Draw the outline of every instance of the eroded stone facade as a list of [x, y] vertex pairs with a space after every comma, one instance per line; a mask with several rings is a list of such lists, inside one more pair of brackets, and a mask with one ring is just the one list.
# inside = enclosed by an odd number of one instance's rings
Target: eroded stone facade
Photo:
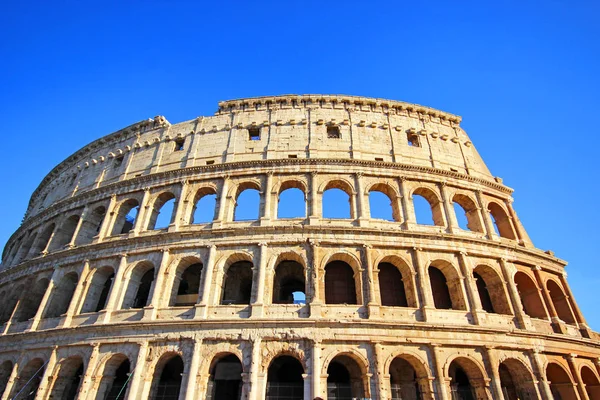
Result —
[[[600, 400], [600, 336], [587, 326], [566, 282], [565, 262], [534, 247], [512, 206], [511, 190], [491, 175], [460, 125], [460, 117], [417, 105], [360, 97], [307, 95], [222, 101], [215, 115], [172, 125], [163, 117], [143, 121], [91, 143], [54, 168], [33, 194], [24, 221], [5, 246], [0, 275], [0, 392], [3, 398], [58, 399], [270, 399], [366, 397], [376, 399]], [[333, 219], [322, 216], [324, 192], [339, 188], [349, 196], [350, 219]], [[280, 193], [290, 188], [305, 193], [304, 217], [278, 219]], [[250, 188], [260, 193], [259, 217], [254, 221], [235, 221], [235, 209], [240, 194]], [[374, 191], [385, 194], [391, 202], [391, 221], [371, 218], [369, 195]], [[216, 197], [212, 221], [199, 223], [192, 217], [206, 196]], [[431, 208], [433, 226], [418, 222], [412, 199], [422, 196]], [[170, 225], [155, 230], [157, 217], [165, 203], [175, 200]], [[468, 225], [461, 228], [453, 204], [462, 206]], [[305, 292], [306, 303], [291, 302], [291, 292]]]

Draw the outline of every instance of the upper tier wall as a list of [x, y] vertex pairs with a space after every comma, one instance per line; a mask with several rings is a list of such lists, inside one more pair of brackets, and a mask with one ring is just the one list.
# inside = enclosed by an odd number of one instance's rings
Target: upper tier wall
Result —
[[[171, 170], [208, 164], [282, 158], [325, 158], [375, 160], [401, 163], [450, 170], [489, 180], [493, 178], [465, 132], [460, 127], [460, 117], [421, 106], [393, 101], [344, 96], [318, 96], [308, 95], [254, 98], [221, 102], [215, 116], [203, 117], [172, 125], [163, 117], [140, 122], [98, 140], [80, 150], [57, 166], [42, 182], [32, 196], [25, 218], [29, 218], [55, 202], [98, 187], [133, 177]], [[260, 128], [260, 139], [251, 140], [248, 128]], [[327, 127], [338, 127], [339, 138], [328, 137]], [[417, 138], [418, 146], [409, 144], [409, 137]]]

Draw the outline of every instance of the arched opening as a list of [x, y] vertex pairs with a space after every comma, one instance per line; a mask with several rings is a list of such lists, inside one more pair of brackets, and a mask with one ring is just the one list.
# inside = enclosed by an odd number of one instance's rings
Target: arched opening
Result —
[[49, 398], [52, 398], [68, 400], [75, 400], [78, 392], [84, 370], [83, 360], [79, 357], [70, 357], [60, 363], [58, 367], [59, 369], [57, 376], [52, 387]]
[[332, 181], [327, 184], [323, 192], [322, 199], [322, 214], [323, 218], [334, 219], [347, 219], [356, 218], [353, 214], [353, 205], [352, 188], [344, 182], [340, 181]]
[[431, 266], [428, 268], [428, 272], [431, 288], [433, 295], [434, 304], [435, 308], [440, 309], [452, 309], [452, 303], [447, 281], [446, 276], [438, 268]]
[[28, 294], [23, 296], [16, 313], [15, 318], [17, 322], [27, 321], [35, 316], [45, 293], [49, 283], [48, 279], [43, 278], [34, 283], [32, 290], [28, 292]]
[[42, 253], [46, 248], [51, 238], [55, 228], [55, 224], [53, 223], [44, 229], [38, 237], [36, 244], [33, 250], [32, 256], [36, 256]]
[[74, 244], [79, 245], [91, 243], [95, 236], [98, 235], [106, 214], [106, 208], [103, 206], [98, 206], [90, 213], [86, 216], [82, 222], [78, 236]]
[[327, 371], [327, 400], [351, 400], [355, 398], [361, 398], [365, 397], [365, 392], [363, 371], [356, 361], [351, 357], [347, 355], [338, 355], [329, 363]]
[[150, 293], [155, 275], [155, 269], [151, 263], [143, 262], [139, 264], [132, 270], [126, 292], [124, 298], [122, 307], [123, 309], [138, 308], [142, 308], [148, 305], [148, 301], [150, 300]]
[[514, 240], [516, 239], [515, 233], [514, 233], [511, 222], [508, 216], [502, 207], [496, 203], [491, 202], [488, 206], [489, 212], [493, 220], [495, 229], [497, 234], [502, 237]]
[[530, 277], [523, 272], [519, 271], [514, 275], [514, 281], [516, 285], [523, 308], [523, 311], [529, 316], [534, 318], [547, 319], [547, 315], [541, 299], [538, 287]]
[[195, 262], [186, 267], [181, 266], [177, 269], [183, 269], [182, 273], [178, 271], [175, 284], [173, 286], [173, 293], [170, 300], [170, 306], [190, 306], [197, 303], [199, 294], [201, 277], [202, 275], [203, 266], [200, 262]]
[[416, 370], [414, 368], [408, 361], [400, 357], [396, 357], [390, 365], [389, 373], [390, 377], [391, 400], [421, 400], [423, 397], [418, 382]]
[[70, 304], [78, 282], [78, 275], [74, 272], [70, 272], [63, 277], [57, 285], [53, 288], [49, 302], [45, 312], [44, 318], [53, 318], [58, 317], [66, 313]]
[[120, 206], [118, 210], [112, 232], [112, 235], [116, 235], [123, 234], [127, 233], [131, 231], [135, 225], [138, 216], [139, 208], [139, 202], [135, 199], [130, 199], [123, 202]]
[[510, 306], [504, 287], [504, 282], [496, 272], [491, 267], [484, 265], [479, 265], [474, 270], [473, 275], [475, 279], [478, 292], [483, 309], [488, 312], [508, 315], [512, 314]]
[[478, 207], [472, 199], [465, 195], [460, 194], [456, 194], [452, 200], [456, 217], [460, 228], [464, 230], [469, 230], [482, 233], [483, 231], [483, 227], [480, 220]]
[[394, 211], [392, 202], [390, 197], [385, 193], [381, 191], [377, 190], [371, 190], [369, 193], [369, 203], [370, 217], [373, 219], [379, 219], [389, 221], [393, 221], [397, 219], [394, 216]]
[[19, 372], [18, 377], [14, 384], [10, 398], [15, 399], [17, 398], [27, 400], [33, 400], [36, 396], [39, 387], [44, 373], [45, 362], [39, 357], [28, 362]]
[[147, 230], [163, 229], [168, 227], [173, 222], [174, 216], [175, 197], [173, 193], [167, 192], [158, 195], [152, 208]]
[[596, 374], [587, 366], [583, 366], [581, 369], [581, 377], [583, 382], [585, 386], [586, 391], [590, 400], [600, 400], [600, 383]]
[[283, 355], [276, 358], [272, 361], [269, 367], [267, 377], [267, 389], [266, 400], [304, 400], [304, 378], [303, 380], [304, 369], [301, 363], [295, 357]]
[[574, 325], [575, 324], [575, 320], [570, 308], [568, 301], [564, 293], [557, 283], [550, 279], [547, 283], [547, 287], [549, 291], [552, 302], [559, 318], [566, 323]]
[[278, 197], [277, 218], [281, 219], [288, 218], [306, 218], [306, 207], [305, 194], [302, 189], [295, 187], [290, 187], [281, 191], [280, 192]]
[[0, 298], [4, 300], [2, 304], [0, 315], [0, 324], [6, 323], [10, 318], [16, 306], [19, 299], [19, 296], [23, 293], [24, 289], [24, 285], [19, 285], [11, 291], [9, 295], [5, 295]]
[[248, 261], [239, 261], [232, 264], [227, 270], [224, 278], [223, 293], [221, 303], [222, 305], [237, 304], [239, 305], [250, 304], [252, 288], [252, 274], [253, 264]]
[[538, 399], [537, 392], [533, 383], [533, 379], [532, 375], [522, 363], [515, 359], [507, 359], [500, 364], [499, 369], [499, 373], [501, 385], [501, 389], [504, 395], [504, 400], [521, 400]]
[[0, 364], [0, 395], [1, 397], [4, 393], [14, 366], [12, 362], [7, 360]]
[[390, 263], [384, 262], [378, 265], [379, 272], [378, 274], [381, 300], [381, 304], [385, 306], [408, 307], [408, 303], [404, 285], [402, 273], [400, 271], [396, 266]]
[[105, 308], [114, 278], [114, 271], [112, 267], [106, 266], [95, 271], [89, 284], [86, 299], [80, 313], [97, 312]]
[[234, 354], [229, 354], [218, 358], [216, 356], [212, 363], [213, 365], [210, 371], [210, 376], [206, 399], [209, 400], [240, 400], [242, 395], [242, 375], [243, 369], [240, 361]]
[[476, 400], [477, 398], [468, 376], [464, 369], [456, 362], [452, 362], [450, 366], [449, 373], [451, 380], [451, 392], [453, 400]]
[[438, 197], [432, 190], [424, 188], [418, 188], [413, 193], [412, 197], [416, 220], [417, 224], [424, 225], [428, 225], [445, 226], [444, 222], [442, 206]]
[[550, 388], [554, 398], [562, 400], [577, 400], [578, 398], [575, 388], [567, 372], [557, 363], [549, 363], [546, 369], [546, 376], [550, 384]]
[[215, 218], [216, 210], [216, 194], [212, 188], [201, 188], [196, 194], [194, 198], [194, 204], [190, 221], [191, 224], [199, 224], [212, 222]]
[[234, 215], [234, 221], [258, 220], [260, 212], [260, 191], [251, 187], [240, 192], [237, 197], [236, 200]]
[[325, 304], [358, 304], [357, 297], [356, 286], [354, 276], [354, 272], [350, 265], [342, 261], [332, 261], [325, 266]]
[[125, 356], [121, 354], [117, 354], [110, 359], [106, 364], [102, 375], [102, 379], [97, 394], [97, 399], [110, 400], [126, 399], [127, 391], [129, 386], [131, 365], [129, 359]]
[[69, 244], [71, 240], [79, 222], [80, 217], [77, 215], [72, 215], [66, 219], [63, 223], [56, 231], [53, 238], [50, 246], [49, 251], [60, 249]]
[[14, 264], [17, 264], [26, 259], [37, 237], [37, 232], [30, 234], [26, 242], [23, 243], [19, 248], [14, 258]]
[[181, 389], [182, 376], [184, 369], [184, 363], [181, 356], [171, 354], [163, 357], [158, 363], [155, 371], [153, 383], [154, 388], [152, 395], [149, 397], [153, 400], [173, 400], [178, 399]]
[[275, 304], [293, 304], [300, 300], [303, 295], [305, 298], [305, 280], [304, 267], [296, 261], [284, 260], [276, 266], [273, 287], [273, 295], [272, 302]]

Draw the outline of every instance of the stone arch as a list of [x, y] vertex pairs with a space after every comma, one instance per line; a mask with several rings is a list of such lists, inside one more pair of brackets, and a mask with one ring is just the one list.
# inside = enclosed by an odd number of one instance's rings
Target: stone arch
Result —
[[368, 376], [369, 364], [367, 359], [358, 352], [350, 350], [343, 351], [330, 355], [330, 358], [324, 364], [324, 368], [327, 372], [327, 393], [335, 392], [339, 398], [358, 398], [369, 397], [370, 393], [370, 389], [368, 383]]
[[402, 219], [402, 212], [399, 206], [400, 202], [398, 201], [399, 197], [399, 193], [396, 188], [388, 183], [384, 182], [375, 182], [367, 188], [366, 192], [369, 196], [369, 206], [371, 218], [373, 218], [373, 213], [371, 210], [372, 206], [371, 199], [371, 195], [373, 192], [377, 192], [381, 193], [386, 196], [390, 203], [389, 210], [390, 215], [392, 221], [400, 222]]
[[380, 262], [377, 266], [378, 274], [379, 288], [381, 303], [382, 306], [409, 307], [409, 305], [405, 285], [407, 278], [402, 272], [402, 268], [400, 268], [395, 264], [387, 262]]
[[[460, 193], [456, 193], [452, 198], [452, 203], [457, 205], [461, 208], [464, 213], [467, 222], [466, 229], [476, 232], [483, 233], [484, 231], [480, 216], [479, 209], [476, 201], [469, 196], [465, 194]], [[455, 209], [456, 212], [456, 206]]]
[[0, 324], [6, 323], [11, 317], [18, 303], [20, 297], [26, 288], [23, 284], [19, 284], [10, 291], [10, 294], [5, 293], [9, 291], [8, 287], [5, 292], [4, 296], [0, 297], [2, 299], [6, 299], [2, 303], [0, 314]]
[[[414, 208], [414, 197], [419, 196], [426, 200], [430, 207], [432, 223], [436, 226], [445, 226], [445, 220], [443, 214], [443, 208], [440, 196], [432, 189], [427, 187], [417, 187], [411, 191], [410, 198], [413, 199], [413, 210]], [[424, 221], [427, 217], [420, 218], [419, 219], [415, 212], [415, 219], [417, 222], [417, 224], [430, 225]]]
[[513, 228], [511, 220], [508, 213], [503, 206], [491, 200], [488, 204], [488, 211], [491, 216], [497, 231], [498, 235], [505, 238], [515, 240], [516, 236]]
[[14, 262], [16, 265], [27, 258], [36, 239], [39, 232], [31, 232], [27, 238], [19, 247], [14, 258]]
[[338, 189], [345, 193], [348, 197], [348, 204], [349, 208], [347, 214], [349, 219], [354, 219], [357, 217], [356, 210], [355, 198], [354, 193], [355, 193], [354, 186], [350, 182], [343, 178], [336, 178], [323, 182], [320, 187], [319, 192], [321, 195], [321, 201], [322, 205], [321, 214], [323, 218], [328, 218], [324, 211], [326, 202], [328, 202], [326, 192], [333, 189]]
[[361, 286], [362, 288], [362, 284], [360, 262], [354, 255], [346, 251], [342, 251], [333, 254], [323, 260], [324, 279], [325, 283], [322, 288], [323, 292], [322, 298], [329, 304], [354, 304], [358, 305], [363, 303]]
[[72, 271], [64, 275], [58, 283], [52, 290], [49, 301], [43, 316], [45, 318], [53, 318], [58, 317], [66, 313], [72, 300], [79, 278], [78, 274]]
[[159, 358], [154, 367], [153, 376], [149, 398], [161, 398], [158, 396], [163, 396], [167, 395], [171, 398], [177, 399], [181, 392], [182, 378], [185, 368], [183, 357], [179, 352], [166, 352]]
[[305, 367], [299, 359], [293, 355], [283, 354], [279, 354], [272, 359], [267, 370], [267, 381], [266, 398], [275, 400], [292, 399], [304, 399], [304, 380], [303, 376], [306, 371]]
[[266, 374], [268, 368], [277, 357], [284, 356], [289, 356], [295, 358], [301, 365], [304, 372], [308, 371], [308, 367], [306, 357], [301, 343], [297, 342], [268, 342], [268, 351], [264, 352], [261, 359], [261, 371]]
[[243, 391], [243, 384], [242, 375], [244, 372], [244, 367], [241, 361], [240, 355], [228, 352], [222, 352], [214, 355], [209, 366], [209, 380], [207, 389], [206, 398], [224, 400], [236, 400], [240, 399]]
[[8, 382], [13, 370], [14, 366], [14, 364], [12, 360], [6, 360], [0, 364], [0, 396], [3, 396], [2, 395], [6, 389]]
[[522, 271], [517, 271], [514, 276], [514, 282], [517, 288], [523, 309], [526, 314], [533, 318], [547, 319], [547, 314], [540, 295], [540, 290], [534, 280], [526, 273]]
[[51, 223], [44, 228], [38, 236], [36, 243], [32, 250], [32, 256], [36, 256], [41, 254], [47, 247], [53, 235], [55, 228], [55, 223]]
[[539, 398], [538, 397], [534, 381], [534, 375], [527, 365], [523, 361], [516, 358], [509, 357], [501, 361], [498, 367], [499, 369], [500, 383], [502, 391], [506, 400], [531, 399]]
[[392, 399], [433, 399], [433, 391], [430, 384], [430, 375], [428, 370], [420, 358], [410, 354], [401, 353], [393, 357], [386, 361], [386, 367], [384, 371], [389, 381], [390, 397]]
[[126, 289], [124, 294], [121, 309], [140, 308], [147, 306], [151, 296], [151, 291], [155, 276], [156, 270], [151, 262], [146, 260], [135, 263], [129, 270], [127, 281]]
[[147, 230], [163, 229], [167, 227], [164, 226], [157, 226], [157, 222], [160, 214], [166, 206], [168, 202], [174, 202], [167, 226], [174, 222], [175, 214], [176, 206], [175, 208], [176, 197], [174, 193], [169, 190], [166, 190], [156, 195], [152, 202], [152, 206], [150, 208], [150, 214], [148, 218]]
[[[201, 187], [197, 189], [192, 200], [193, 205], [189, 217], [189, 224], [207, 223], [217, 218], [217, 203], [216, 199], [218, 195], [217, 193], [217, 189], [215, 185], [210, 184]], [[207, 217], [205, 220], [200, 220], [199, 216], [197, 213], [205, 204], [208, 205], [208, 196], [215, 199], [209, 203], [214, 203], [212, 217], [209, 221]], [[208, 217], [208, 214], [205, 216]]]
[[23, 364], [23, 367], [18, 366], [18, 377], [13, 387], [9, 398], [15, 398], [18, 394], [22, 394], [25, 390], [29, 393], [37, 393], [44, 374], [44, 369], [47, 363], [41, 358], [33, 358]]
[[112, 285], [114, 280], [115, 272], [112, 266], [105, 266], [92, 270], [88, 276], [87, 281], [89, 282], [88, 285], [84, 303], [81, 309], [81, 313], [97, 312], [105, 308]]
[[583, 365], [580, 370], [580, 375], [586, 391], [590, 400], [600, 400], [600, 381], [597, 374], [593, 369], [586, 365]]
[[295, 299], [292, 295], [296, 292], [301, 292], [306, 296], [307, 291], [306, 282], [306, 263], [303, 257], [295, 252], [290, 251], [281, 253], [274, 258], [273, 263], [273, 269], [272, 304], [293, 304]]
[[96, 394], [96, 399], [115, 400], [118, 395], [120, 399], [126, 399], [129, 386], [129, 374], [132, 373], [131, 368], [131, 363], [128, 357], [122, 353], [114, 353], [108, 355], [102, 364], [98, 367], [96, 375], [101, 377]]
[[[277, 193], [277, 201], [272, 202], [274, 208], [272, 215], [276, 215], [278, 219], [287, 218], [305, 218], [307, 214], [307, 186], [302, 180], [293, 178], [294, 179], [287, 179], [276, 186], [272, 192]], [[296, 210], [288, 215], [282, 216], [280, 212], [282, 208], [282, 204], [293, 201], [291, 200], [282, 199], [282, 195], [287, 191], [292, 191], [294, 190], [298, 190], [302, 193], [303, 201], [303, 206], [302, 210]], [[292, 205], [298, 206], [295, 201]]]
[[82, 357], [77, 355], [62, 359], [55, 368], [54, 374], [56, 377], [53, 382], [49, 397], [52, 398], [68, 400], [75, 400], [80, 387], [84, 370], [84, 362]]
[[512, 315], [509, 301], [505, 290], [504, 281], [494, 268], [484, 264], [479, 264], [473, 271], [473, 275], [475, 279], [478, 292], [483, 309], [488, 312], [508, 315]]
[[27, 321], [35, 316], [38, 310], [49, 284], [49, 280], [44, 277], [36, 280], [36, 282], [32, 285], [33, 289], [29, 292], [27, 296], [23, 296], [16, 311], [15, 320], [19, 322]]
[[83, 218], [79, 232], [75, 241], [75, 245], [80, 245], [87, 244], [92, 242], [95, 236], [99, 234], [102, 224], [106, 216], [106, 207], [103, 205], [98, 205], [89, 213]]
[[224, 264], [221, 290], [220, 293], [220, 304], [224, 305], [233, 304], [250, 304], [252, 295], [253, 271], [253, 261], [251, 256], [246, 253], [236, 253], [229, 256]]
[[451, 262], [444, 260], [434, 260], [429, 265], [428, 271], [429, 275], [430, 283], [434, 299], [434, 304], [436, 308], [444, 309], [467, 310], [464, 295], [461, 276], [457, 268]]
[[458, 398], [466, 400], [487, 400], [491, 398], [487, 390], [487, 386], [489, 380], [486, 375], [484, 366], [479, 361], [467, 356], [457, 356], [448, 360], [445, 369], [446, 376], [450, 379], [450, 387], [453, 398]]
[[203, 270], [203, 264], [200, 258], [192, 256], [188, 256], [180, 259], [176, 268], [169, 301], [169, 306], [189, 306], [197, 303], [200, 291], [200, 286]]
[[[401, 274], [408, 307], [418, 307], [418, 297], [416, 285], [414, 278], [415, 274], [412, 264], [402, 257], [395, 254], [384, 254], [376, 259], [374, 265], [378, 266], [383, 263], [387, 263], [391, 264], [398, 269]], [[378, 277], [380, 289], [381, 293], [381, 279]]]
[[567, 369], [555, 362], [549, 362], [546, 368], [546, 376], [550, 384], [550, 388], [554, 397], [563, 400], [577, 400], [578, 396], [572, 379]]
[[69, 244], [71, 241], [79, 223], [80, 217], [79, 215], [71, 215], [64, 220], [58, 229], [56, 229], [49, 247], [49, 251], [59, 250]]
[[112, 236], [127, 233], [133, 229], [139, 216], [139, 212], [140, 202], [135, 198], [131, 198], [124, 200], [118, 205], [112, 229]]
[[[256, 220], [260, 218], [261, 214], [261, 204], [264, 200], [262, 199], [261, 184], [259, 180], [249, 180], [238, 183], [235, 187], [232, 188], [230, 193], [234, 193], [232, 197], [234, 200], [232, 210], [231, 209], [232, 215], [227, 219], [231, 221], [250, 220]], [[255, 191], [258, 196], [258, 200], [256, 204], [252, 204], [253, 207], [256, 207], [256, 217], [252, 216], [248, 218], [238, 218], [238, 209], [240, 197], [243, 193], [248, 191]]]
[[559, 318], [563, 321], [568, 324], [575, 325], [576, 323], [575, 318], [571, 310], [568, 300], [561, 287], [561, 286], [552, 279], [547, 279], [546, 286], [550, 294], [550, 297]]

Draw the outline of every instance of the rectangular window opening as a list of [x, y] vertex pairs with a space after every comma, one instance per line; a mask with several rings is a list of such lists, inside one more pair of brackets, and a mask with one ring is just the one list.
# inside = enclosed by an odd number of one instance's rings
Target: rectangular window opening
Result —
[[293, 154], [289, 154], [288, 157], [290, 159], [296, 159], [298, 158], [297, 155]]
[[338, 126], [328, 126], [327, 129], [327, 137], [330, 138], [340, 138], [340, 130]]
[[407, 136], [408, 145], [414, 147], [421, 147], [418, 135], [409, 132], [408, 131]]
[[248, 127], [249, 140], [260, 140], [260, 128], [256, 127], [250, 127], [249, 129]]
[[375, 161], [384, 161], [384, 159], [382, 158], [375, 158]]
[[175, 147], [174, 151], [181, 151], [184, 149], [184, 145], [185, 141], [184, 139], [178, 139], [176, 140], [175, 141]]
[[207, 162], [206, 160], [206, 165], [212, 165], [216, 162], [213, 160], [208, 160]]
[[114, 159], [114, 167], [115, 169], [119, 168], [122, 164], [123, 162], [124, 156], [119, 156]]

